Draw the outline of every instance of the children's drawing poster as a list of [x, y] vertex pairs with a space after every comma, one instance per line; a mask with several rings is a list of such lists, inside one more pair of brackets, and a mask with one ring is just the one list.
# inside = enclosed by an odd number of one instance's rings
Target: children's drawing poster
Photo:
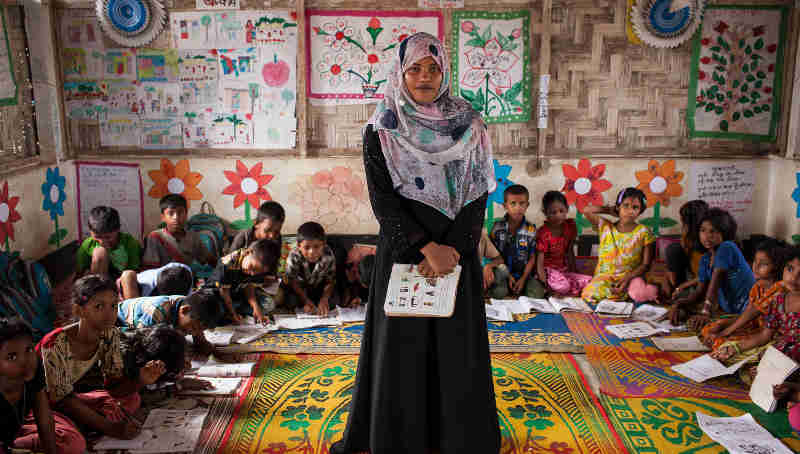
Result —
[[259, 90], [256, 94], [261, 107], [259, 110], [271, 117], [278, 118], [294, 118], [295, 114], [297, 80], [296, 67], [296, 53], [297, 47], [295, 43], [288, 46], [284, 45], [261, 48], [260, 71], [261, 78]]
[[218, 113], [217, 111], [212, 122], [212, 131], [211, 142], [213, 147], [228, 148], [252, 148], [254, 143], [253, 140], [253, 127], [252, 114]]
[[235, 11], [223, 11], [214, 13], [215, 20], [215, 24], [217, 28], [217, 48], [226, 48], [245, 47], [246, 35], [245, 24], [242, 20], [242, 17]]
[[174, 149], [183, 147], [182, 126], [180, 122], [176, 119], [166, 118], [145, 118], [140, 121], [141, 137], [141, 147], [153, 149]]
[[282, 118], [272, 118], [264, 113], [253, 115], [254, 131], [254, 144], [259, 148], [286, 149], [290, 149], [295, 147], [296, 139], [296, 131], [297, 125], [296, 118], [292, 117]]
[[531, 113], [530, 90], [531, 77], [529, 66], [529, 31], [530, 11], [524, 10], [507, 12], [469, 11], [454, 11], [452, 36], [457, 50], [457, 57], [453, 59], [453, 75], [457, 92], [463, 98], [470, 102], [475, 110], [480, 112], [486, 123], [526, 122], [530, 120]]
[[77, 218], [79, 239], [81, 241], [89, 235], [87, 223], [90, 210], [96, 206], [109, 206], [114, 208], [119, 212], [121, 223], [121, 230], [128, 233], [141, 240], [143, 233], [144, 225], [143, 192], [139, 165], [131, 163], [99, 162], [92, 162], [76, 161], [76, 172], [77, 202], [78, 214]]
[[185, 82], [181, 83], [180, 92], [180, 103], [184, 105], [215, 104], [218, 102], [218, 81], [199, 81], [197, 82]]
[[689, 200], [705, 200], [710, 206], [725, 209], [733, 215], [742, 230], [741, 226], [749, 224], [749, 214], [752, 210], [753, 200], [753, 192], [755, 184], [755, 173], [752, 163], [743, 161], [735, 163], [708, 163], [700, 162], [692, 163], [690, 169]]
[[238, 14], [240, 18], [239, 22], [243, 24], [245, 33], [243, 46], [272, 47], [279, 47], [288, 46], [296, 48], [297, 42], [297, 28], [296, 13], [291, 13], [283, 11], [240, 11]]
[[140, 136], [139, 119], [135, 116], [126, 116], [122, 117], [110, 117], [106, 120], [100, 122], [100, 130], [101, 146], [126, 146], [131, 147], [140, 145]]
[[103, 82], [106, 88], [107, 94], [104, 98], [105, 106], [105, 116], [110, 117], [124, 115], [135, 115], [140, 113], [141, 109], [139, 103], [138, 89], [137, 85], [130, 81], [122, 80], [116, 81], [112, 80]]
[[182, 127], [184, 147], [189, 148], [204, 148], [212, 146], [213, 120], [217, 118], [215, 111], [215, 106], [205, 106], [199, 105], [194, 108], [189, 108], [185, 106], [179, 117], [182, 123]]
[[130, 49], [110, 49], [105, 51], [102, 77], [106, 79], [113, 79], [136, 80], [137, 76], [136, 65], [136, 55], [134, 50]]
[[248, 48], [230, 49], [219, 49], [219, 62], [221, 69], [221, 78], [223, 82], [235, 82], [239, 81], [252, 82], [259, 82], [259, 53], [257, 48], [253, 47]]
[[179, 72], [178, 55], [176, 49], [142, 49], [137, 52], [137, 70], [138, 80], [142, 82], [177, 82]]
[[311, 49], [308, 53], [308, 96], [313, 104], [347, 104], [376, 102], [384, 96], [380, 92], [386, 80], [388, 70], [397, 47], [403, 39], [416, 32], [427, 32], [443, 40], [443, 23], [441, 11], [354, 11], [332, 10], [306, 10], [307, 20], [306, 37]]
[[219, 77], [219, 66], [217, 58], [217, 51], [213, 49], [208, 50], [182, 50], [178, 52], [179, 78], [180, 82], [201, 81], [217, 81]]
[[143, 82], [138, 85], [137, 93], [139, 106], [139, 115], [150, 118], [156, 118], [177, 117], [179, 109], [178, 104], [180, 93], [179, 84], [169, 83]]
[[96, 81], [86, 81], [68, 81], [64, 82], [64, 98], [66, 106], [66, 113], [69, 118], [77, 120], [94, 120], [98, 119], [100, 113], [105, 110], [103, 99], [107, 94], [103, 84]]
[[93, 9], [67, 9], [63, 10], [61, 25], [61, 42], [63, 48], [82, 48], [103, 49], [104, 47], [101, 30]]
[[217, 47], [217, 29], [215, 13], [211, 11], [205, 11], [201, 12], [176, 12], [170, 14], [170, 18], [173, 44], [176, 49], [209, 49]]
[[65, 101], [65, 112], [67, 117], [74, 120], [87, 120], [91, 121], [98, 120], [105, 109], [103, 105], [100, 101], [84, 100], [73, 100], [69, 101]]
[[221, 95], [222, 105], [222, 111], [233, 113], [251, 113], [260, 111], [260, 106], [256, 103], [261, 86], [257, 83], [253, 83], [249, 84], [241, 82], [233, 82], [224, 84]]
[[102, 78], [104, 74], [104, 61], [105, 55], [102, 50], [89, 48], [62, 48], [62, 54], [63, 70], [65, 79], [69, 80], [80, 79], [95, 79]]

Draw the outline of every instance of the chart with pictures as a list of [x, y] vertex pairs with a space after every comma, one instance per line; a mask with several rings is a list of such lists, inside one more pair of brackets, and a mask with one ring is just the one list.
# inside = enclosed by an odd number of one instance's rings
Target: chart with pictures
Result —
[[449, 317], [453, 313], [458, 282], [462, 267], [457, 266], [451, 274], [437, 278], [428, 278], [419, 273], [418, 265], [395, 264], [392, 269], [384, 309], [387, 315], [394, 316]]
[[243, 11], [205, 9], [201, 11], [177, 12], [170, 14], [172, 47], [168, 49], [152, 48], [104, 48], [97, 21], [91, 11], [67, 12], [61, 22], [64, 89], [67, 115], [71, 120], [100, 122], [101, 145], [152, 148], [294, 148], [296, 132], [297, 38], [296, 14], [286, 11], [252, 10]]

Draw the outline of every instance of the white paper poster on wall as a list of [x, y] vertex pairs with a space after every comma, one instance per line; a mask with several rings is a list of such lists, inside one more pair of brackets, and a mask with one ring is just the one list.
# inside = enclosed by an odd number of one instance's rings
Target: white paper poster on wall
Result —
[[117, 117], [111, 117], [104, 121], [100, 121], [100, 134], [102, 146], [140, 146], [140, 135], [139, 118], [135, 116], [119, 116]]
[[143, 192], [139, 165], [130, 163], [100, 162], [89, 162], [77, 161], [76, 166], [76, 176], [78, 215], [78, 230], [80, 242], [89, 235], [87, 222], [89, 213], [94, 206], [109, 206], [114, 208], [119, 212], [121, 223], [121, 231], [129, 233], [141, 241], [144, 227]]
[[690, 169], [690, 177], [689, 200], [704, 199], [710, 206], [724, 209], [732, 214], [740, 226], [748, 224], [753, 203], [753, 192], [755, 184], [755, 174], [752, 162], [721, 163], [717, 162], [702, 163], [692, 163]]

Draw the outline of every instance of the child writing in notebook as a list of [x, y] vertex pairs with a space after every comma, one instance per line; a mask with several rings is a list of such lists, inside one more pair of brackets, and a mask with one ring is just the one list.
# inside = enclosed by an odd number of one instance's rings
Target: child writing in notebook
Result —
[[701, 220], [698, 237], [706, 252], [701, 259], [698, 272], [699, 284], [689, 296], [675, 299], [669, 311], [664, 317], [669, 319], [673, 325], [678, 325], [688, 319], [688, 325], [691, 330], [699, 331], [711, 321], [712, 313], [721, 311], [730, 314], [740, 314], [748, 304], [750, 291], [755, 283], [755, 278], [752, 270], [734, 241], [736, 236], [737, 224], [733, 217], [725, 210], [713, 208], [708, 210]]
[[[658, 288], [645, 282], [643, 277], [650, 267], [654, 257], [654, 248], [655, 238], [650, 230], [645, 226], [636, 222], [637, 218], [643, 213], [647, 206], [645, 194], [637, 188], [629, 187], [619, 192], [614, 207], [587, 206], [583, 213], [600, 233], [598, 261], [593, 278], [583, 289], [582, 296], [584, 300], [596, 302], [604, 299], [624, 300], [629, 297], [637, 302], [658, 300]], [[617, 222], [611, 222], [599, 216], [600, 213], [618, 217]]]
[[724, 343], [730, 341], [748, 337], [763, 328], [763, 317], [769, 312], [769, 303], [777, 293], [786, 291], [794, 285], [792, 281], [786, 282], [781, 279], [785, 273], [783, 266], [787, 243], [773, 239], [768, 239], [758, 244], [755, 251], [752, 268], [756, 281], [749, 294], [749, 303], [742, 313], [737, 317], [725, 317], [708, 325], [701, 331], [701, 338], [709, 347], [716, 349]]
[[36, 347], [44, 365], [48, 394], [54, 409], [63, 414], [80, 427], [121, 439], [132, 439], [140, 432], [140, 425], [130, 415], [138, 410], [141, 400], [139, 390], [144, 386], [154, 383], [165, 371], [162, 361], [152, 361], [145, 364], [136, 380], [124, 376], [120, 340], [120, 333], [114, 325], [117, 318], [117, 291], [112, 281], [97, 275], [87, 275], [75, 282], [73, 289], [73, 310], [79, 322], [55, 330], [46, 335]]
[[551, 292], [557, 295], [579, 296], [592, 277], [575, 272], [574, 241], [577, 235], [577, 229], [574, 219], [567, 219], [568, 206], [566, 198], [560, 191], [547, 191], [543, 197], [542, 202], [542, 210], [547, 218], [544, 224], [538, 231], [536, 238], [536, 247], [537, 253], [536, 262], [538, 279], [544, 283]]
[[82, 454], [86, 447], [82, 436], [73, 432], [61, 430], [57, 438], [53, 421], [63, 429], [64, 417], [51, 412], [45, 387], [45, 380], [43, 367], [34, 350], [33, 334], [28, 326], [18, 316], [10, 319], [0, 319], [0, 416], [0, 452], [11, 452], [11, 448], [23, 449], [50, 454], [62, 453]]

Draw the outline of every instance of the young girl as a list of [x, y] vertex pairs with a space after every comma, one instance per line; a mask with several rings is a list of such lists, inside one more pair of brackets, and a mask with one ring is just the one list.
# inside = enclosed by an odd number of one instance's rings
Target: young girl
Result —
[[568, 205], [565, 197], [560, 191], [547, 191], [542, 200], [542, 210], [546, 217], [545, 224], [537, 231], [536, 242], [537, 255], [536, 262], [538, 278], [555, 294], [577, 296], [593, 277], [575, 273], [575, 261], [573, 245], [577, 234], [575, 219], [567, 219]]
[[140, 403], [139, 389], [143, 386], [154, 383], [166, 370], [162, 361], [151, 361], [142, 367], [137, 381], [124, 377], [119, 331], [114, 327], [117, 317], [117, 292], [113, 282], [98, 275], [88, 275], [75, 282], [73, 289], [73, 310], [79, 321], [74, 324], [52, 331], [42, 339], [37, 347], [44, 365], [49, 398], [55, 409], [63, 413], [81, 427], [117, 438], [130, 439], [136, 436], [140, 429], [139, 425], [130, 415], [138, 410]]
[[11, 452], [11, 447], [53, 454], [59, 453], [82, 454], [85, 448], [82, 437], [72, 432], [61, 432], [60, 436], [56, 437], [53, 420], [58, 424], [63, 422], [63, 417], [54, 415], [50, 410], [45, 387], [44, 370], [34, 351], [33, 335], [29, 327], [19, 317], [8, 319], [0, 319], [0, 416], [0, 437], [0, 452]]
[[667, 296], [671, 295], [675, 296], [686, 288], [696, 285], [700, 259], [705, 251], [700, 243], [698, 236], [699, 224], [701, 219], [709, 208], [706, 202], [702, 200], [693, 200], [684, 204], [679, 210], [682, 228], [680, 243], [671, 244], [665, 251], [667, 270], [667, 279], [664, 283], [663, 294]]
[[675, 299], [671, 308], [665, 318], [669, 318], [672, 324], [677, 325], [689, 318], [689, 328], [699, 332], [711, 319], [712, 312], [718, 310], [732, 314], [740, 314], [748, 304], [750, 291], [755, 282], [753, 272], [734, 242], [737, 226], [732, 216], [726, 210], [711, 208], [701, 220], [698, 236], [702, 245], [707, 251], [701, 259], [698, 274], [699, 283], [694, 291], [688, 297]]
[[[646, 283], [642, 277], [649, 268], [653, 259], [655, 238], [646, 226], [637, 224], [636, 220], [646, 208], [646, 197], [642, 191], [631, 186], [619, 192], [614, 207], [588, 206], [583, 213], [590, 222], [597, 227], [600, 234], [599, 257], [594, 276], [582, 292], [583, 299], [596, 302], [604, 299], [625, 300], [628, 296], [637, 302], [658, 300], [658, 290], [656, 286]], [[612, 223], [597, 214], [606, 214], [618, 217], [618, 222]]]
[[[715, 348], [711, 355], [715, 358], [728, 364], [758, 355], [751, 361], [757, 364], [760, 359], [760, 355], [772, 340], [774, 347], [796, 360], [800, 359], [800, 304], [794, 305], [790, 304], [789, 295], [800, 295], [800, 248], [794, 247], [786, 252], [782, 275], [782, 281], [770, 288], [771, 297], [764, 297], [760, 305], [766, 308], [765, 312], [764, 323], [760, 330], [738, 339], [729, 340]], [[743, 369], [749, 371], [740, 375], [745, 382], [750, 382], [753, 377], [749, 367]]]
[[780, 280], [782, 273], [783, 254], [786, 244], [777, 240], [771, 239], [761, 242], [756, 248], [752, 268], [756, 281], [749, 294], [749, 303], [742, 314], [736, 318], [730, 317], [724, 318], [708, 325], [702, 330], [701, 337], [706, 344], [715, 349], [728, 341], [746, 338], [759, 331], [763, 328], [763, 320], [762, 315], [767, 315], [769, 308], [769, 303], [778, 292], [785, 292], [789, 285]]

